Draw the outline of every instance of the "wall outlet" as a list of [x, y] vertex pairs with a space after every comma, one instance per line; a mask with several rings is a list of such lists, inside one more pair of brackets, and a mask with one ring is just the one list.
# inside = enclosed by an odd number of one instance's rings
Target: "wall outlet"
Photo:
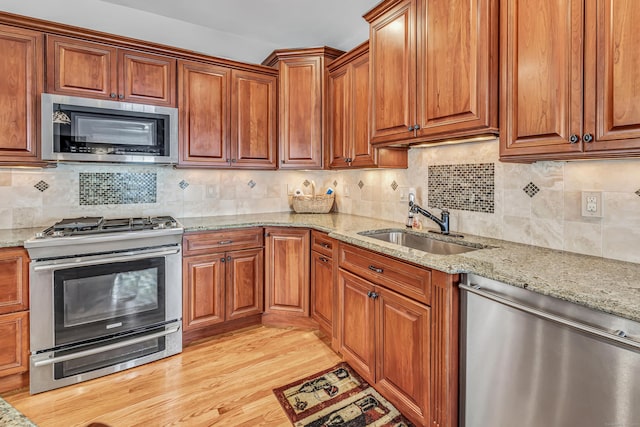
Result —
[[206, 188], [206, 197], [209, 198], [215, 198], [218, 196], [217, 191], [217, 189], [215, 185], [207, 185]]
[[582, 216], [587, 217], [593, 217], [602, 218], [602, 192], [596, 191], [583, 191], [581, 195], [582, 205]]

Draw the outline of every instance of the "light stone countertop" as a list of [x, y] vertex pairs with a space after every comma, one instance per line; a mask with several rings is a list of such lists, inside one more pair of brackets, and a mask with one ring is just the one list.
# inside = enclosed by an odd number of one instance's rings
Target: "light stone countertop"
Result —
[[36, 427], [36, 425], [32, 422], [25, 416], [16, 409], [1, 398], [0, 399], [0, 426], [7, 427]]
[[551, 296], [640, 322], [640, 264], [619, 261], [532, 246], [466, 234], [463, 239], [444, 236], [422, 230], [433, 238], [484, 248], [457, 255], [436, 255], [363, 236], [357, 232], [385, 229], [405, 229], [404, 224], [339, 213], [322, 214], [268, 213], [179, 219], [187, 232], [257, 226], [282, 226], [307, 227], [326, 232], [333, 238], [420, 265], [449, 273], [471, 273]]
[[32, 238], [38, 232], [43, 231], [45, 227], [39, 227], [37, 228], [4, 229], [0, 230], [0, 248], [15, 247], [23, 246], [25, 240]]

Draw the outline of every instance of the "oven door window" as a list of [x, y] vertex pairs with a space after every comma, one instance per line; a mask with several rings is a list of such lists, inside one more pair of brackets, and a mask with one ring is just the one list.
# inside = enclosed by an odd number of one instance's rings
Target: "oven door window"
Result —
[[59, 270], [54, 273], [55, 339], [56, 346], [84, 341], [117, 334], [165, 321], [165, 259], [161, 257]]

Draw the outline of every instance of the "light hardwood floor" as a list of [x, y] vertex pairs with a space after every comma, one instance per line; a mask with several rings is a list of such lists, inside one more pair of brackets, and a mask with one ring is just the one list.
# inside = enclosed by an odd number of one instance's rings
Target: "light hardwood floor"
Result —
[[86, 426], [94, 422], [103, 423], [113, 427], [146, 426], [287, 426], [292, 425], [272, 393], [273, 389], [335, 365], [341, 359], [318, 337], [317, 332], [275, 328], [261, 326], [217, 337], [186, 347], [181, 354], [139, 367], [79, 384], [31, 396], [25, 391], [4, 395], [3, 398], [34, 421], [39, 426]]

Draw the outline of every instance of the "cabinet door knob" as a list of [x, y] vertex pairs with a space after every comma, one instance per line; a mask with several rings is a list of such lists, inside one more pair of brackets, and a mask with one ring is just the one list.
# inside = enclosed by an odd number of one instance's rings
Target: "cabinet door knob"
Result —
[[116, 98], [118, 96], [114, 93], [110, 93], [110, 97], [112, 98]]
[[414, 126], [409, 126], [408, 128], [408, 132], [409, 130], [410, 132], [414, 130]]
[[227, 259], [228, 262], [231, 262], [232, 259], [231, 256], [228, 256]]
[[367, 297], [371, 298], [372, 294], [372, 292], [370, 291], [367, 292]]
[[226, 261], [226, 260], [224, 257], [220, 259], [221, 264], [222, 263], [225, 263]]
[[584, 142], [589, 143], [591, 143], [594, 139], [593, 135], [590, 133], [586, 133], [583, 137]]
[[421, 128], [419, 124], [416, 124], [416, 126], [415, 124], [413, 128], [415, 128], [413, 129], [417, 131], [418, 130]]
[[575, 144], [575, 143], [579, 142], [580, 139], [578, 135], [576, 134], [572, 134], [569, 139], [569, 141], [571, 144]]
[[373, 299], [377, 299], [379, 296], [380, 295], [375, 292], [371, 292], [370, 298], [371, 297]]
[[124, 95], [123, 94], [119, 94], [118, 97], [120, 99], [124, 99]]
[[328, 259], [324, 257], [320, 257], [319, 260], [324, 263], [327, 263], [328, 261]]

